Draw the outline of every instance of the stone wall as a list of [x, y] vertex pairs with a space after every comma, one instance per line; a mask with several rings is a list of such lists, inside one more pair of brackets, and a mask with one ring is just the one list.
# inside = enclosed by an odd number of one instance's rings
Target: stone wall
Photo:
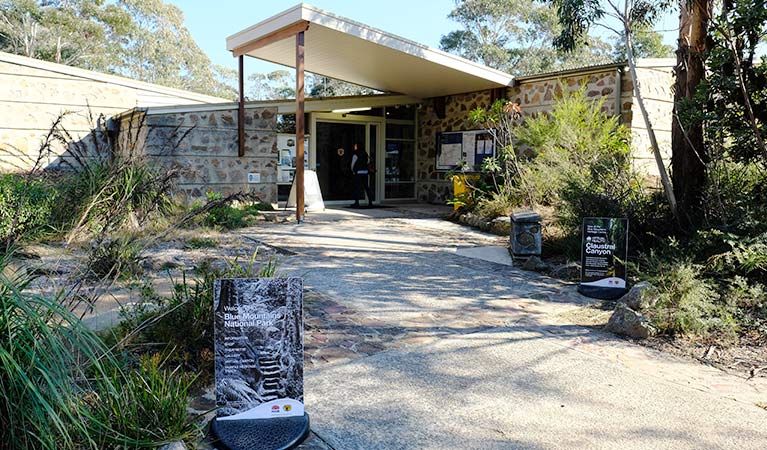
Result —
[[[98, 73], [0, 52], [0, 172], [27, 170], [36, 157], [44, 138], [59, 115], [65, 114], [61, 126], [76, 140], [86, 139], [94, 126], [94, 119], [101, 115], [108, 118], [135, 107], [181, 104], [217, 103], [225, 100], [217, 98]], [[56, 141], [52, 153], [42, 162], [48, 167], [60, 165], [64, 145]]]
[[481, 91], [477, 92], [448, 96], [445, 101], [445, 118], [438, 118], [433, 101], [426, 101], [417, 112], [417, 182], [416, 187], [418, 200], [422, 202], [443, 203], [452, 197], [452, 181], [445, 179], [445, 172], [435, 171], [436, 157], [436, 145], [437, 133], [444, 132], [476, 130], [477, 126], [471, 124], [468, 118], [469, 111], [478, 108], [487, 108], [491, 103], [491, 91]]
[[[626, 66], [620, 73], [617, 67], [611, 67], [584, 73], [573, 72], [563, 75], [554, 74], [538, 77], [523, 77], [518, 85], [509, 89], [509, 100], [520, 104], [524, 115], [529, 115], [550, 110], [563, 84], [568, 91], [575, 91], [586, 85], [586, 93], [589, 98], [604, 98], [603, 111], [609, 115], [615, 115], [618, 104], [617, 92], [620, 91], [621, 123], [631, 129], [635, 168], [653, 180], [657, 180], [659, 172], [649, 143], [649, 135], [634, 95], [632, 79]], [[673, 60], [663, 59], [638, 60], [637, 71], [640, 88], [660, 147], [666, 163], [670, 163], [671, 125], [673, 106]]]
[[[122, 116], [119, 138], [123, 148], [134, 148], [142, 152], [154, 163], [175, 169], [178, 173], [177, 186], [180, 199], [188, 203], [198, 199], [204, 199], [207, 192], [212, 191], [226, 195], [237, 192], [253, 192], [264, 202], [273, 203], [277, 201], [277, 149], [276, 140], [277, 108], [246, 108], [245, 134], [246, 138], [245, 157], [238, 157], [237, 109], [231, 109], [202, 112], [170, 112], [156, 114], [142, 111]], [[258, 183], [248, 183], [248, 173], [261, 174]]]
[[[655, 66], [649, 65], [637, 68], [640, 89], [667, 169], [671, 160], [671, 131], [673, 116], [673, 67], [659, 64]], [[653, 155], [646, 126], [635, 97], [632, 92], [630, 121], [625, 122], [632, 130], [632, 146], [634, 150], [634, 164], [636, 169], [651, 176], [659, 186], [659, 171]]]
[[526, 77], [519, 79], [518, 84], [508, 89], [508, 97], [511, 101], [519, 104], [522, 109], [523, 115], [528, 116], [551, 110], [558, 96], [562, 94], [563, 89], [573, 93], [584, 87], [588, 98], [599, 99], [604, 99], [602, 110], [609, 115], [615, 115], [617, 107], [617, 96], [619, 91], [622, 101], [631, 99], [631, 89], [630, 82], [626, 83], [625, 76], [619, 80], [618, 68], [608, 68], [596, 72], [574, 73], [562, 76], [553, 75], [538, 77]]
[[[585, 87], [587, 98], [604, 99], [602, 110], [609, 115], [615, 115], [620, 107], [621, 123], [631, 129], [635, 167], [647, 175], [648, 179], [657, 181], [658, 170], [650, 148], [648, 134], [634, 96], [632, 82], [627, 69], [613, 66], [518, 78], [514, 86], [507, 89], [507, 99], [520, 105], [523, 115], [527, 116], [550, 111], [563, 89], [572, 92]], [[433, 99], [427, 100], [418, 112], [418, 148], [417, 152], [418, 172], [417, 194], [419, 201], [442, 203], [452, 197], [452, 183], [444, 178], [446, 173], [434, 170], [436, 151], [436, 137], [438, 132], [466, 131], [478, 128], [468, 121], [468, 112], [477, 107], [490, 106], [491, 90], [450, 96], [446, 98], [445, 116], [442, 120], [436, 116]], [[670, 145], [673, 98], [671, 90], [673, 79], [672, 68], [673, 60], [640, 60], [638, 67], [639, 82], [657, 137], [667, 163], [670, 161]]]

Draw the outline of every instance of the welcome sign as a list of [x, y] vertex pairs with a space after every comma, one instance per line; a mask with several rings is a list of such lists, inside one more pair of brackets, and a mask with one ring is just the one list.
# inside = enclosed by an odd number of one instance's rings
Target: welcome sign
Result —
[[268, 279], [219, 279], [214, 283], [215, 363], [216, 392], [217, 402], [217, 420], [236, 420], [304, 416], [303, 393], [303, 332], [302, 309], [303, 286], [301, 278], [272, 278]]
[[578, 290], [584, 295], [595, 298], [604, 299], [613, 299], [621, 297], [626, 291], [626, 273], [625, 262], [627, 258], [628, 242], [628, 220], [624, 218], [585, 218], [583, 222], [582, 236], [581, 283]]

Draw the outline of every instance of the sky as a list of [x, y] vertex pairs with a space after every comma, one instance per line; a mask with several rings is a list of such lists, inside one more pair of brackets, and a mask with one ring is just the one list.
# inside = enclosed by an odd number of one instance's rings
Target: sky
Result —
[[[438, 49], [441, 36], [459, 27], [447, 17], [454, 6], [454, 0], [387, 0], [381, 1], [359, 0], [313, 0], [308, 3], [325, 10]], [[232, 68], [237, 68], [236, 60], [226, 49], [226, 37], [298, 4], [299, 0], [220, 0], [213, 2], [209, 0], [169, 0], [183, 10], [187, 27], [201, 48], [211, 59], [213, 63]], [[664, 32], [664, 42], [674, 45], [676, 20], [675, 15], [670, 15], [660, 21], [656, 28]], [[247, 57], [245, 61], [246, 74], [271, 72], [282, 67]]]
[[[453, 0], [387, 0], [383, 1], [357, 0], [314, 0], [307, 3], [341, 16], [346, 17], [435, 48], [439, 48], [439, 41], [442, 35], [456, 28], [456, 24], [446, 18], [454, 5]], [[226, 37], [298, 4], [299, 0], [219, 0], [215, 2], [208, 0], [172, 0], [168, 2], [180, 7], [184, 13], [187, 27], [201, 48], [211, 59], [213, 63], [232, 68], [237, 68], [236, 60], [226, 49]], [[245, 58], [246, 73], [266, 73], [283, 67], [251, 58]]]

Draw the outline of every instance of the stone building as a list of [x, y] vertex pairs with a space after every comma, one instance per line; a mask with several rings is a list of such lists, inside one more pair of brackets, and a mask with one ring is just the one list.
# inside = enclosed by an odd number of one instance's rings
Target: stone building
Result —
[[[35, 159], [41, 143], [59, 115], [65, 114], [61, 126], [75, 139], [85, 138], [92, 130], [96, 118], [100, 115], [111, 117], [132, 108], [171, 105], [221, 103], [229, 100], [137, 81], [120, 77], [0, 52], [0, 171], [26, 170]], [[64, 148], [57, 147], [45, 163], [49, 166], [56, 166]]]
[[[316, 171], [325, 203], [350, 201], [353, 185], [347, 169], [355, 143], [367, 152], [376, 169], [371, 181], [377, 202], [421, 201], [441, 203], [452, 197], [452, 183], [445, 177], [456, 161], [446, 157], [450, 151], [469, 159], [484, 157], [479, 149], [483, 133], [468, 121], [469, 110], [488, 106], [496, 99], [505, 98], [520, 105], [525, 116], [550, 111], [561, 89], [573, 91], [585, 86], [588, 97], [602, 100], [605, 113], [616, 116], [631, 129], [636, 166], [649, 175], [658, 174], [626, 65], [619, 63], [514, 78], [510, 75], [422, 45], [351, 20], [302, 4], [229, 37], [226, 43], [233, 52], [291, 66], [295, 55], [289, 39], [280, 39], [285, 30], [300, 24], [306, 31], [307, 70], [387, 92], [379, 95], [309, 99], [305, 102], [306, 168]], [[262, 200], [274, 203], [286, 198], [296, 166], [294, 121], [296, 108], [294, 100], [245, 102], [244, 155], [238, 156], [238, 103], [0, 53], [0, 102], [5, 106], [0, 114], [0, 146], [15, 148], [17, 155], [0, 154], [2, 169], [23, 168], [19, 154], [30, 154], [55, 115], [70, 107], [83, 113], [89, 109], [113, 117], [121, 139], [130, 139], [155, 164], [177, 169], [179, 193], [188, 200], [204, 197], [207, 190], [225, 193], [241, 191], [256, 192]], [[639, 60], [638, 79], [660, 144], [668, 157], [672, 113], [672, 60]], [[78, 133], [88, 134], [88, 122], [72, 119], [71, 125]], [[266, 40], [265, 44], [253, 45], [254, 39]]]
[[[632, 82], [625, 64], [617, 63], [536, 75], [517, 77], [504, 94], [507, 99], [520, 105], [524, 117], [550, 111], [563, 89], [573, 92], [585, 86], [586, 94], [589, 98], [604, 100], [602, 110], [610, 116], [619, 115], [622, 124], [631, 129], [635, 168], [653, 178], [657, 178], [658, 170], [650, 145], [646, 127], [637, 105]], [[478, 107], [486, 108], [492, 103], [493, 91], [489, 90], [449, 96], [444, 99], [445, 113], [442, 119], [436, 114], [433, 101], [424, 103], [418, 114], [418, 200], [423, 201], [443, 201], [452, 197], [452, 183], [444, 177], [444, 172], [435, 169], [436, 137], [437, 133], [471, 130], [477, 127], [468, 120], [468, 112]], [[665, 151], [664, 158], [670, 161], [671, 123], [673, 104], [673, 59], [647, 59], [638, 61], [637, 70], [642, 93], [661, 149]]]

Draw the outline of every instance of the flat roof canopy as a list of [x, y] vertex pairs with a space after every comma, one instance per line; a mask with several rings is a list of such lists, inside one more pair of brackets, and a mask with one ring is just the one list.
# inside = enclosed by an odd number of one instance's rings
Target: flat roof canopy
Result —
[[420, 98], [427, 98], [509, 86], [513, 78], [511, 75], [383, 31], [327, 12], [307, 4], [300, 4], [239, 32], [227, 38], [227, 49], [236, 56], [245, 55], [295, 68], [295, 32], [305, 30], [305, 69], [310, 72], [368, 87], [381, 91], [399, 93]]

